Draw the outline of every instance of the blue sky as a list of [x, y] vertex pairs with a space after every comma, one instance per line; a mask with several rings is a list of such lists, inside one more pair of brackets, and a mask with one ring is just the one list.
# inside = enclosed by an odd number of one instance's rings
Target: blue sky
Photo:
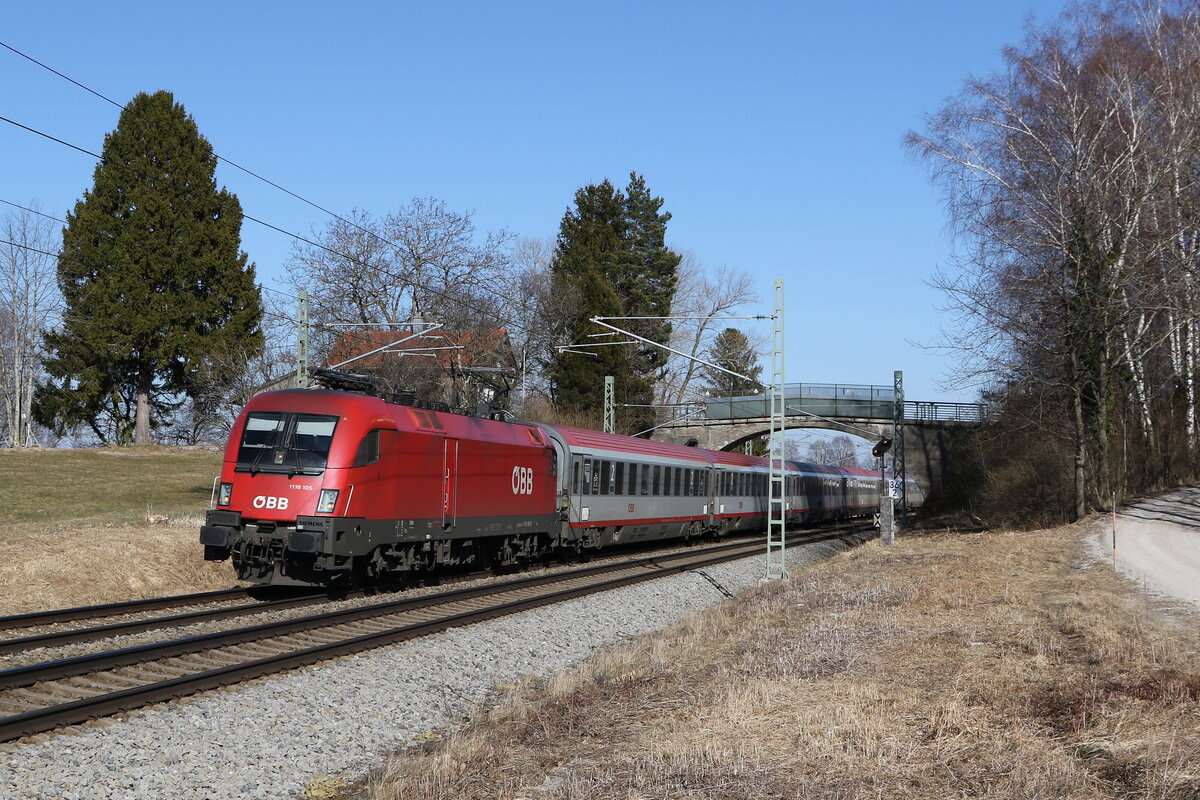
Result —
[[[1001, 47], [1020, 42], [1028, 15], [1043, 23], [1056, 17], [1064, 3], [1029, 0], [1006, 2], [715, 3], [255, 2], [164, 3], [159, 2], [10, 4], [0, 40], [123, 104], [139, 91], [171, 90], [220, 154], [339, 214], [358, 206], [380, 216], [419, 196], [436, 196], [456, 210], [473, 210], [479, 229], [506, 228], [519, 236], [552, 237], [577, 187], [609, 178], [620, 185], [636, 169], [673, 214], [667, 240], [713, 268], [726, 263], [754, 274], [763, 303], [750, 313], [769, 313], [774, 278], [786, 280], [787, 381], [889, 383], [894, 369], [904, 369], [909, 399], [972, 400], [973, 389], [943, 389], [954, 357], [918, 346], [934, 342], [949, 319], [937, 311], [943, 300], [925, 281], [952, 253], [943, 207], [924, 166], [904, 154], [900, 139], [972, 75], [985, 75], [999, 67]], [[0, 115], [98, 153], [119, 109], [4, 49], [0, 51]], [[0, 198], [63, 215], [91, 184], [93, 159], [0, 122]], [[302, 234], [325, 225], [325, 214], [241, 172], [222, 165], [217, 179], [239, 196], [247, 214]], [[277, 287], [292, 240], [247, 221], [242, 240], [265, 285]]]

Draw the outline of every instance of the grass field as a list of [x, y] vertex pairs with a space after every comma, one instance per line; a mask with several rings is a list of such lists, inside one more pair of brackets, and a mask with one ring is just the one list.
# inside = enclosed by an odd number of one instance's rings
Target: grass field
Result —
[[[221, 588], [235, 584], [229, 564], [204, 563], [197, 533], [210, 499], [212, 483], [220, 468], [221, 454], [215, 450], [155, 447], [72, 450], [0, 450], [0, 513], [6, 521], [0, 532], [0, 614], [6, 614]], [[146, 521], [149, 514], [165, 515], [170, 521], [153, 526]]]
[[220, 468], [221, 454], [214, 449], [188, 449], [153, 446], [132, 448], [70, 449], [0, 449], [0, 513], [8, 521], [54, 523], [84, 520], [90, 523], [134, 523], [151, 513], [172, 515], [201, 513], [208, 506], [213, 482]]
[[[418, 800], [516, 798], [563, 800], [835, 798], [1145, 798], [1195, 800], [1200, 797], [1200, 641], [1196, 611], [1154, 607], [1105, 565], [1092, 562], [1081, 548], [1082, 525], [1044, 531], [903, 536], [889, 549], [873, 543], [691, 617], [660, 635], [644, 637], [607, 650], [570, 674], [500, 689], [506, 696], [495, 709], [458, 732], [391, 758], [359, 786], [341, 787], [338, 797]], [[330, 785], [314, 786], [309, 796], [336, 796]]]

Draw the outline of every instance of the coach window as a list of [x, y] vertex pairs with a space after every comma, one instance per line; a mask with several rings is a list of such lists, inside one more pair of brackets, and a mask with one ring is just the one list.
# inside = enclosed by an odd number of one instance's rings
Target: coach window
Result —
[[601, 489], [602, 462], [598, 459], [593, 461], [592, 484], [591, 493], [599, 496]]
[[591, 493], [592, 473], [592, 459], [584, 459], [583, 464], [582, 494], [587, 495]]
[[633, 496], [638, 495], [637, 484], [638, 471], [636, 463], [630, 463], [628, 466], [628, 495]]
[[581, 465], [581, 460], [578, 456], [572, 459], [572, 474], [570, 490], [572, 494], [579, 494], [580, 489], [579, 489]]
[[671, 495], [671, 477], [673, 469], [670, 467], [663, 467], [663, 472], [662, 495], [667, 496]]
[[645, 496], [650, 494], [650, 465], [646, 464], [642, 464], [640, 468], [641, 480], [641, 495]]
[[661, 467], [658, 465], [653, 465], [653, 481], [651, 495], [656, 496], [660, 495], [661, 475]]
[[707, 483], [708, 471], [702, 471], [700, 475], [700, 495], [707, 497], [708, 495], [708, 490]]
[[606, 496], [609, 492], [609, 484], [607, 479], [611, 462], [605, 461], [599, 461], [600, 466], [597, 470], [598, 482], [598, 493]]
[[625, 462], [616, 462], [615, 469], [614, 494], [626, 494], [625, 473]]

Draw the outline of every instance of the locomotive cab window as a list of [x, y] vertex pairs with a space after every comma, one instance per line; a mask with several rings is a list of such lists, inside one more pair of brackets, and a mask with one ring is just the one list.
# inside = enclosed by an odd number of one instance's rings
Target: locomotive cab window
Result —
[[314, 475], [322, 474], [326, 466], [329, 452], [339, 416], [285, 412], [252, 412], [247, 416], [237, 455], [236, 471], [254, 474], [259, 472]]
[[360, 443], [353, 466], [354, 467], [362, 467], [378, 461], [380, 457], [380, 429], [374, 429], [367, 434]]

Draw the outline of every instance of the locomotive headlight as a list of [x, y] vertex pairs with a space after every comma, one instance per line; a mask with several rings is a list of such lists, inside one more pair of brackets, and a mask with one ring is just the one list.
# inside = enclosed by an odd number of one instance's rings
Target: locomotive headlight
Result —
[[319, 513], [333, 514], [335, 508], [340, 490], [326, 488], [321, 490], [316, 510]]
[[231, 502], [231, 497], [233, 485], [232, 483], [223, 483], [220, 484], [217, 506], [229, 506]]

